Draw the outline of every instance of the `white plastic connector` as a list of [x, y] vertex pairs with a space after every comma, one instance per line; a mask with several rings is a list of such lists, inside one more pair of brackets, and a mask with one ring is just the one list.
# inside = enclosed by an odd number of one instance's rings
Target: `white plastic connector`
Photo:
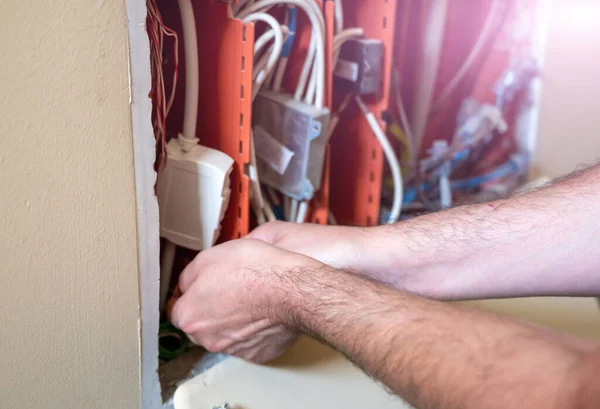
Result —
[[232, 170], [234, 162], [229, 156], [217, 150], [197, 145], [188, 152], [184, 152], [177, 140], [171, 140], [167, 146], [168, 159], [158, 178], [157, 190], [160, 212], [161, 236], [173, 243], [186, 248], [198, 251], [211, 247], [216, 241], [220, 233], [220, 225], [228, 205], [231, 193], [229, 176]]

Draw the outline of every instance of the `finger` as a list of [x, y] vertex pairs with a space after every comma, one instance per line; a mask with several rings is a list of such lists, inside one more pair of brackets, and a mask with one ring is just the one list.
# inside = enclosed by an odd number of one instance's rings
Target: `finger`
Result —
[[194, 283], [200, 274], [201, 265], [197, 264], [193, 261], [193, 262], [187, 265], [184, 269], [180, 275], [178, 285], [180, 292], [183, 294], [187, 293], [192, 284]]
[[169, 322], [172, 322], [173, 310], [174, 307], [176, 303], [181, 297], [182, 294], [179, 285], [177, 285], [173, 293], [171, 298], [168, 302], [165, 310], [167, 318]]
[[201, 329], [201, 324], [204, 320], [204, 318], [206, 311], [202, 308], [204, 303], [197, 302], [195, 294], [192, 292], [187, 292], [178, 299], [173, 307], [171, 315], [171, 321], [174, 326], [189, 334], [197, 331]]
[[179, 285], [182, 293], [186, 293], [195, 281], [206, 271], [209, 266], [228, 260], [231, 256], [230, 242], [200, 252], [192, 262], [184, 269], [179, 278]]
[[181, 293], [183, 294], [187, 293], [195, 281], [209, 268], [213, 265], [211, 253], [214, 251], [212, 250], [206, 250], [202, 252], [189, 264], [185, 268], [180, 275], [179, 280], [179, 285]]

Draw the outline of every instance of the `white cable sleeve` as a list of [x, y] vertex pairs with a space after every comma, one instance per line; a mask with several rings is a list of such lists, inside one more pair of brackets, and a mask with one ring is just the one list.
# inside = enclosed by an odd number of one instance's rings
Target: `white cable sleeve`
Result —
[[353, 38], [359, 38], [364, 36], [364, 30], [361, 28], [351, 28], [345, 30], [338, 34], [334, 38], [334, 47], [333, 45], [334, 59], [333, 57], [334, 70], [339, 58], [340, 51], [342, 45], [347, 41]]
[[400, 165], [395, 153], [385, 133], [382, 129], [376, 117], [367, 107], [360, 97], [356, 95], [356, 100], [359, 106], [377, 139], [382, 147], [384, 153], [389, 164], [391, 170], [394, 183], [394, 196], [392, 209], [390, 214], [389, 223], [395, 223], [399, 220], [402, 208], [403, 198], [403, 180]]
[[261, 69], [256, 77], [255, 81], [258, 85], [258, 89], [265, 80], [268, 72], [273, 69], [281, 53], [283, 42], [283, 33], [280, 25], [274, 17], [266, 13], [258, 12], [256, 13], [246, 15], [243, 19], [244, 23], [259, 21], [262, 21], [268, 24], [273, 30], [275, 35], [274, 40], [273, 49], [270, 54], [265, 68]]
[[266, 189], [266, 191], [272, 204], [276, 206], [279, 206], [281, 203], [275, 191], [271, 186], [267, 186]]
[[252, 206], [256, 219], [258, 225], [262, 225], [266, 223], [267, 220], [264, 213], [262, 208], [254, 201], [252, 201]]
[[306, 201], [301, 201], [298, 208], [298, 213], [296, 219], [296, 223], [300, 224], [304, 224], [306, 222], [306, 218], [308, 213], [308, 202]]
[[273, 53], [274, 47], [273, 45], [268, 49], [266, 54], [262, 56], [254, 66], [253, 80], [254, 82], [252, 92], [252, 101], [254, 101], [257, 96], [263, 85], [269, 78], [273, 72], [273, 69], [268, 67], [268, 63], [270, 59], [270, 55]]
[[344, 98], [338, 109], [331, 117], [327, 133], [327, 140], [329, 140], [333, 135], [341, 117], [341, 115], [347, 107], [349, 105], [352, 95], [348, 93]]
[[299, 77], [294, 96], [295, 100], [301, 100], [307, 84], [309, 80], [309, 76], [313, 71], [313, 67], [315, 63], [316, 46], [315, 39], [315, 35], [311, 33], [311, 38], [308, 49], [306, 58], [301, 73]]
[[[315, 62], [321, 69], [321, 73], [318, 78], [318, 84], [316, 92], [316, 98], [315, 105], [319, 108], [323, 108], [324, 98], [324, 69], [325, 65], [324, 50], [324, 19], [318, 5], [312, 0], [260, 0], [241, 12], [239, 17], [242, 18], [258, 10], [267, 9], [277, 4], [288, 4], [295, 5], [303, 10], [307, 15], [313, 28], [312, 33], [315, 37], [315, 45], [316, 51]], [[309, 60], [305, 62], [305, 68], [307, 65], [309, 71], [311, 64]]]
[[334, 37], [334, 50], [340, 47], [343, 43], [349, 39], [356, 37], [364, 37], [364, 29], [360, 28], [350, 28], [341, 32]]
[[268, 222], [273, 222], [277, 220], [277, 219], [272, 209], [272, 205], [264, 191], [263, 190], [262, 194], [264, 198], [264, 211]]
[[250, 156], [250, 162], [249, 166], [250, 172], [250, 186], [253, 205], [253, 208], [259, 225], [263, 224], [266, 222], [263, 211], [265, 207], [264, 197], [263, 196], [258, 173], [256, 154], [254, 142], [254, 135], [251, 131]]
[[299, 203], [298, 200], [292, 199], [290, 199], [290, 207], [288, 219], [289, 222], [295, 222], [296, 220], [297, 215], [298, 211], [298, 207]]
[[[267, 81], [271, 84], [273, 91], [279, 92], [281, 89], [286, 68], [287, 68], [288, 56], [281, 56], [279, 60], [275, 74], [273, 77], [273, 82]], [[287, 6], [285, 15], [284, 24], [289, 27], [290, 23], [290, 10], [293, 9], [295, 13], [295, 7], [291, 6]]]
[[258, 78], [262, 74], [266, 74], [267, 66], [273, 53], [274, 47], [270, 46], [268, 50], [261, 57], [255, 61], [254, 65], [253, 80], [256, 84]]
[[334, 11], [335, 19], [336, 27], [335, 25], [336, 31], [334, 32], [338, 33], [344, 30], [344, 23], [343, 4], [342, 0], [335, 0], [335, 7]]
[[173, 243], [165, 239], [161, 255], [160, 272], [160, 301], [159, 305], [161, 313], [165, 309], [170, 285], [175, 258], [176, 256], [177, 246]]
[[186, 82], [183, 131], [182, 136], [186, 139], [192, 139], [196, 138], [196, 131], [198, 114], [199, 94], [199, 72], [198, 49], [196, 24], [195, 20], [194, 11], [191, 0], [178, 0], [182, 23], [182, 28], [184, 43]]
[[266, 32], [262, 35], [255, 41], [254, 50], [254, 55], [257, 56], [257, 55], [262, 49], [266, 44], [275, 38], [275, 31], [271, 29]]
[[279, 92], [280, 91], [282, 86], [283, 80], [287, 66], [288, 61], [288, 57], [281, 57], [280, 59], [274, 79], [273, 86], [273, 90], [277, 92]]
[[324, 71], [324, 67], [322, 69], [315, 64], [317, 63], [313, 63], [311, 72], [310, 79], [305, 95], [304, 102], [311, 105], [315, 104], [315, 100], [318, 83], [320, 84], [319, 75]]
[[290, 215], [291, 199], [287, 196], [284, 195], [283, 197], [284, 211], [284, 216], [285, 220], [289, 220], [290, 219]]
[[[255, 58], [259, 52], [263, 49], [265, 45], [275, 38], [276, 34], [274, 30], [271, 29], [266, 32], [260, 37], [255, 41], [254, 53]], [[288, 26], [281, 25], [280, 27], [283, 37], [283, 41], [285, 41], [290, 33]]]

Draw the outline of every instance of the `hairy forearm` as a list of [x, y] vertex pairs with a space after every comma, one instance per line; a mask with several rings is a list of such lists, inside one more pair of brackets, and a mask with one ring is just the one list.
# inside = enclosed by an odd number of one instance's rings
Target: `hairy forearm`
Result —
[[304, 271], [281, 275], [280, 287], [285, 294], [285, 307], [277, 310], [282, 320], [292, 327], [327, 343], [344, 353], [350, 359], [407, 401], [420, 408], [451, 409], [527, 407], [566, 408], [574, 406], [575, 396], [585, 383], [581, 383], [576, 369], [585, 359], [586, 353], [580, 347], [529, 325], [516, 323], [491, 314], [418, 298], [363, 278], [325, 267], [316, 271]]
[[600, 167], [594, 167], [572, 177], [535, 192], [517, 196], [502, 201], [465, 206], [417, 218], [391, 226], [357, 230], [353, 232], [339, 230], [338, 234], [352, 239], [343, 241], [351, 254], [349, 260], [338, 265], [426, 296], [444, 299], [464, 299], [543, 295], [600, 295], [600, 252], [596, 250], [600, 229]]

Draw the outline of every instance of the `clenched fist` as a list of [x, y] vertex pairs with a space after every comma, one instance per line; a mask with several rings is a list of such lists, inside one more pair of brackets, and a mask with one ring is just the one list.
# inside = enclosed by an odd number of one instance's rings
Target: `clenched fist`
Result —
[[294, 274], [302, 274], [302, 270], [319, 268], [322, 264], [310, 258], [278, 248], [263, 241], [251, 239], [239, 239], [202, 252], [182, 273], [179, 283], [182, 296], [175, 304], [172, 315], [172, 322], [185, 332], [194, 343], [201, 345], [213, 352], [222, 352], [259, 363], [267, 362], [278, 357], [292, 344], [297, 335], [290, 324], [293, 320], [289, 293]]

